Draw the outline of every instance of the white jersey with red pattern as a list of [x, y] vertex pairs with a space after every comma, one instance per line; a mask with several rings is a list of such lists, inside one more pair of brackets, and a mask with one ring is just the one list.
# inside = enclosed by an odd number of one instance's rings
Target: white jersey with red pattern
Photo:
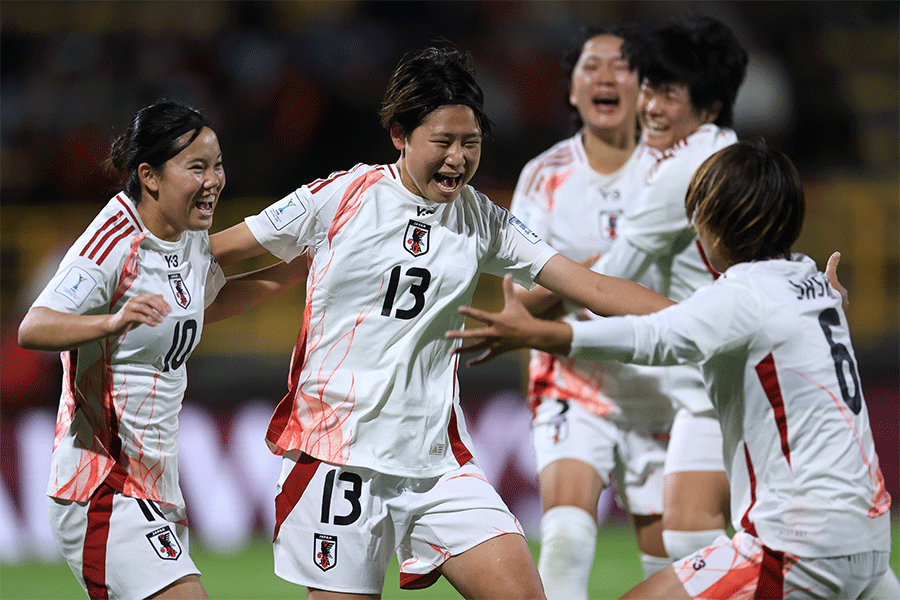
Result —
[[[634, 207], [636, 198], [655, 159], [640, 149], [635, 151], [624, 166], [612, 174], [600, 174], [591, 167], [583, 147], [583, 131], [573, 137], [561, 141], [529, 162], [522, 171], [512, 201], [511, 210], [557, 251], [576, 261], [584, 260], [595, 252], [607, 253], [618, 235], [619, 225]], [[533, 411], [541, 400], [575, 400], [593, 414], [618, 422], [632, 422], [650, 419], [657, 424], [671, 418], [671, 402], [664, 392], [662, 382], [665, 371], [659, 368], [624, 364], [613, 361], [582, 361], [532, 350], [529, 371], [528, 401]], [[658, 286], [653, 276], [655, 268], [649, 268], [638, 281], [650, 289]], [[573, 318], [584, 310], [572, 307]]]
[[415, 477], [435, 477], [466, 463], [471, 456], [471, 444], [459, 404], [456, 373], [458, 358], [449, 353], [455, 343], [445, 337], [446, 330], [462, 328], [464, 321], [457, 307], [470, 303], [481, 271], [501, 276], [510, 272], [518, 282], [528, 286], [555, 252], [512, 215], [467, 185], [453, 203], [435, 203], [409, 192], [401, 182], [395, 165], [361, 165], [302, 187], [245, 221], [256, 239], [274, 255], [289, 261], [308, 249], [310, 265], [303, 325], [292, 359], [289, 392], [274, 414], [267, 437], [273, 452], [301, 451], [325, 462], [365, 467], [387, 474]]
[[66, 500], [87, 501], [99, 484], [105, 481], [126, 496], [155, 500], [168, 506], [184, 509], [177, 473], [177, 419], [186, 386], [185, 362], [201, 337], [204, 310], [224, 283], [224, 276], [211, 254], [207, 231], [185, 231], [179, 241], [171, 242], [157, 238], [145, 228], [133, 202], [122, 192], [112, 198], [65, 255], [56, 273], [33, 305], [80, 316], [116, 313], [128, 299], [140, 293], [161, 294], [172, 310], [156, 327], [140, 325], [118, 337], [109, 337], [61, 354], [64, 371], [63, 387], [57, 422], [47, 495]]
[[810, 258], [797, 254], [791, 258], [732, 265], [714, 284], [701, 289], [685, 301], [649, 316], [616, 318], [573, 324], [572, 354], [585, 358], [616, 358], [643, 364], [672, 364], [689, 362], [700, 363], [706, 386], [720, 420], [726, 469], [731, 483], [731, 512], [735, 527], [759, 538], [766, 547], [804, 557], [823, 557], [889, 550], [889, 496], [880, 470], [842, 302]]
[[[733, 130], [720, 128], [713, 124], [706, 124], [664, 152], [642, 146], [635, 152], [648, 154], [642, 160], [650, 159], [650, 165], [634, 204], [621, 220], [617, 240], [592, 268], [598, 272], [643, 283], [644, 273], [652, 272], [654, 279], [651, 289], [677, 302], [685, 299], [698, 289], [713, 282], [717, 275], [708, 264], [685, 212], [685, 198], [691, 177], [706, 159], [719, 150], [738, 142]], [[709, 411], [712, 407], [703, 387], [702, 377], [694, 366], [677, 366], [667, 370], [664, 389], [677, 408], [683, 408], [693, 413]]]

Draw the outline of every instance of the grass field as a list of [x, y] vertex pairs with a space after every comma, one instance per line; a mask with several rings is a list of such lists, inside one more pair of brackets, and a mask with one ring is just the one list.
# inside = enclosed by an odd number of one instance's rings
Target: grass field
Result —
[[[239, 553], [232, 555], [218, 555], [194, 547], [192, 554], [195, 562], [203, 572], [202, 580], [211, 598], [218, 600], [256, 600], [305, 599], [305, 591], [301, 587], [285, 582], [273, 574], [271, 545], [268, 540], [259, 539]], [[643, 578], [636, 547], [630, 528], [601, 528], [590, 586], [589, 597], [593, 600], [616, 598]], [[4, 600], [79, 600], [86, 597], [65, 563], [35, 563], [0, 566], [0, 597]], [[397, 565], [394, 559], [387, 575], [382, 600], [440, 600], [461, 598], [443, 578], [426, 590], [412, 591], [400, 590]], [[896, 546], [900, 529], [900, 524], [895, 522], [893, 526], [894, 550], [891, 557], [891, 564], [895, 572], [900, 572], [900, 563]], [[537, 545], [532, 543], [532, 551], [537, 554]]]

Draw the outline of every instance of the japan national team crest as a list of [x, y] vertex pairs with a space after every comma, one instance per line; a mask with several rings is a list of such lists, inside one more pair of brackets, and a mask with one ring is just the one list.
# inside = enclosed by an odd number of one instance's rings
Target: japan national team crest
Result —
[[168, 279], [175, 297], [176, 303], [183, 308], [187, 308], [191, 300], [190, 294], [179, 272], [173, 274], [168, 274]]
[[182, 549], [177, 538], [168, 525], [156, 529], [145, 536], [151, 544], [160, 558], [167, 560], [177, 560], [182, 553]]
[[430, 230], [431, 226], [414, 220], [410, 219], [404, 238], [404, 248], [414, 256], [420, 256], [424, 254], [429, 250], [430, 242]]
[[337, 536], [315, 533], [314, 538], [313, 561], [322, 571], [326, 571], [336, 566], [337, 562]]

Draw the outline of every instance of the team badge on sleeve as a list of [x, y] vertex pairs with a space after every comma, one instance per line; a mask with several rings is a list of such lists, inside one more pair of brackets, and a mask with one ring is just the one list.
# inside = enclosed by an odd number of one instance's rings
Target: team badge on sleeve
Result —
[[55, 289], [56, 292], [66, 298], [76, 307], [80, 307], [83, 302], [95, 288], [97, 284], [96, 280], [87, 271], [80, 267], [73, 265], [69, 270]]
[[408, 252], [414, 256], [420, 256], [424, 254], [429, 250], [430, 242], [430, 225], [426, 224], [410, 219], [404, 237], [404, 247]]
[[183, 308], [187, 308], [191, 301], [191, 297], [189, 292], [180, 273], [174, 273], [172, 274], [168, 274], [168, 279], [175, 297], [176, 303]]
[[314, 537], [313, 562], [323, 571], [326, 571], [336, 566], [337, 562], [337, 536], [316, 533]]
[[521, 220], [510, 214], [510, 223], [516, 230], [516, 231], [522, 235], [532, 244], [538, 243], [542, 239], [537, 234], [530, 229]]
[[271, 206], [264, 211], [266, 215], [276, 230], [281, 230], [291, 222], [300, 217], [306, 213], [306, 207], [299, 195], [295, 192], [278, 203]]
[[151, 544], [160, 558], [167, 560], [177, 560], [182, 553], [182, 549], [177, 538], [168, 525], [156, 529], [145, 536]]

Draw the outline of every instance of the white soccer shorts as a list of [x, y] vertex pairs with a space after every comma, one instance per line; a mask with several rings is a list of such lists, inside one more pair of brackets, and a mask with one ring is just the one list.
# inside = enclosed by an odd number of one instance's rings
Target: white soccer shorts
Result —
[[178, 510], [162, 509], [156, 502], [124, 496], [106, 484], [100, 484], [87, 504], [48, 497], [48, 508], [51, 530], [62, 553], [76, 577], [90, 597], [129, 600], [147, 597], [185, 576], [200, 573], [188, 553], [188, 530]]
[[532, 437], [538, 472], [554, 461], [565, 458], [580, 460], [592, 466], [600, 476], [607, 487], [615, 477], [619, 504], [631, 513], [638, 515], [654, 515], [662, 513], [664, 476], [663, 468], [667, 451], [668, 431], [615, 423], [591, 413], [575, 401], [544, 400], [537, 406], [532, 424]]
[[275, 573], [285, 580], [304, 586], [337, 592], [363, 594], [379, 594], [383, 591], [385, 571], [395, 551], [400, 567], [400, 586], [406, 589], [426, 588], [437, 580], [444, 561], [496, 536], [509, 533], [525, 535], [519, 524], [474, 461], [440, 477], [414, 478], [386, 475], [369, 469], [331, 465], [302, 454], [299, 461], [284, 458], [276, 502], [276, 523], [274, 545]]
[[715, 471], [724, 472], [723, 443], [720, 423], [714, 413], [692, 413], [684, 409], [678, 409], [672, 427], [664, 470], [665, 474], [688, 471]]

